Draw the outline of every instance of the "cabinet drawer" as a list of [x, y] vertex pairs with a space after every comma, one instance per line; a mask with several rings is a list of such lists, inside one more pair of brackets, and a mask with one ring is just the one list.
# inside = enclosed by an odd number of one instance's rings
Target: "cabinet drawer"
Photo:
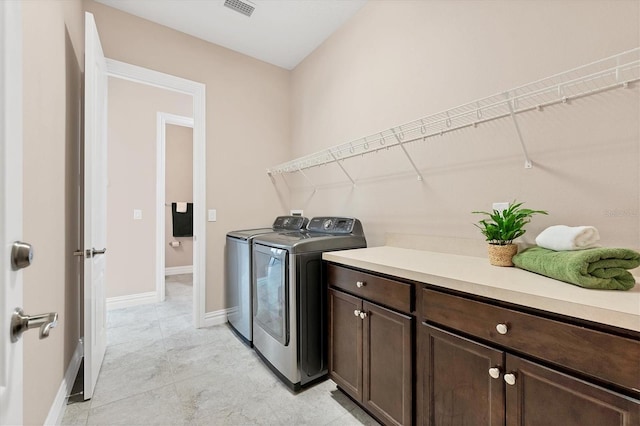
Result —
[[330, 264], [327, 267], [327, 279], [328, 285], [358, 296], [407, 313], [411, 313], [411, 297], [412, 285], [349, 269]]
[[[529, 314], [423, 288], [422, 299], [422, 314], [428, 321], [446, 326], [477, 337], [565, 367], [626, 388], [635, 392], [640, 392], [640, 341], [610, 334]], [[499, 324], [506, 326], [506, 334], [501, 334], [497, 329]]]

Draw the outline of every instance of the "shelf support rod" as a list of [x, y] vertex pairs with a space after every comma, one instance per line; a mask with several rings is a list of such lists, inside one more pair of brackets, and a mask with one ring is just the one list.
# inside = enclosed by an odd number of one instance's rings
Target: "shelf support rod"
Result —
[[354, 187], [356, 184], [354, 180], [349, 174], [334, 154], [331, 150], [332, 149], [328, 149], [327, 151], [333, 159], [336, 164], [340, 167], [343, 172], [351, 182]]
[[308, 176], [305, 174], [300, 166], [298, 166], [298, 170], [309, 183], [313, 188], [313, 191], [314, 195], [317, 191], [317, 188]]
[[424, 180], [422, 175], [408, 152], [403, 144], [402, 138], [399, 137], [399, 136], [394, 129], [391, 129], [398, 143], [398, 144], [404, 153], [414, 170], [417, 175], [417, 177], [418, 181], [422, 181]]
[[522, 135], [519, 125], [517, 121], [515, 112], [513, 107], [512, 100], [510, 97], [508, 92], [504, 92], [507, 99], [507, 104], [517, 133], [525, 159], [525, 163], [524, 167], [528, 169], [532, 167], [532, 163], [529, 157]]

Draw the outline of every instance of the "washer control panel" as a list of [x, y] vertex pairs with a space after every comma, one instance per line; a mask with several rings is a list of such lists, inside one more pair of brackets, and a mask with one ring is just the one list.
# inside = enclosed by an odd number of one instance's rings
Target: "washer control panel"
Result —
[[275, 220], [272, 226], [273, 229], [278, 230], [292, 230], [290, 231], [302, 230], [307, 226], [308, 220], [307, 218], [300, 216], [278, 216]]
[[318, 232], [336, 234], [349, 234], [353, 232], [357, 219], [341, 217], [313, 217], [307, 226], [307, 230], [313, 232]]

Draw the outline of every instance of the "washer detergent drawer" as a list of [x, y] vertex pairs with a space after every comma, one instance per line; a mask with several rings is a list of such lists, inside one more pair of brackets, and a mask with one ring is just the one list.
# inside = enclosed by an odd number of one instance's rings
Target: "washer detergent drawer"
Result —
[[254, 275], [253, 279], [254, 293], [253, 307], [255, 325], [259, 326], [266, 332], [283, 345], [287, 346], [290, 340], [289, 323], [289, 264], [288, 254], [286, 250], [255, 244], [253, 248], [253, 257]]

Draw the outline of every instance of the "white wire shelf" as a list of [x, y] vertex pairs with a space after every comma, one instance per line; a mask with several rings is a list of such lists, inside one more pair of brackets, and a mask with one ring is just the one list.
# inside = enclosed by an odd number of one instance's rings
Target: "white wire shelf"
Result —
[[340, 163], [344, 160], [352, 157], [373, 153], [383, 149], [398, 147], [403, 151], [421, 181], [422, 176], [404, 145], [464, 128], [473, 127], [485, 122], [512, 116], [522, 148], [526, 168], [532, 167], [516, 118], [516, 114], [536, 109], [541, 110], [550, 105], [561, 103], [620, 87], [626, 88], [631, 84], [640, 80], [640, 47], [638, 47], [516, 88], [412, 121], [356, 140], [331, 147], [278, 165], [266, 170], [269, 175], [300, 172], [306, 169], [330, 163], [337, 163], [354, 185], [355, 182]]

